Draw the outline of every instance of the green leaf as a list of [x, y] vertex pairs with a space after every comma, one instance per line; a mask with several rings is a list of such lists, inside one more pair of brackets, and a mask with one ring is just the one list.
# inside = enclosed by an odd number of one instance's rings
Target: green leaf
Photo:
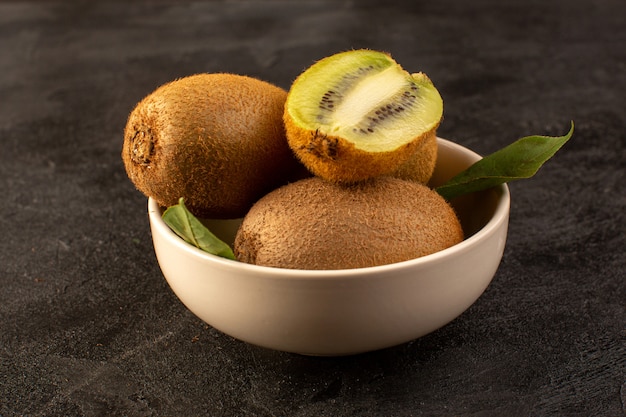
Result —
[[187, 242], [200, 249], [209, 253], [229, 259], [235, 259], [234, 253], [228, 244], [222, 241], [216, 236], [193, 215], [187, 208], [184, 203], [184, 199], [180, 197], [179, 204], [167, 208], [162, 216], [165, 223], [179, 236]]
[[508, 182], [532, 177], [546, 161], [552, 157], [572, 136], [574, 129], [574, 124], [572, 120], [570, 130], [566, 135], [557, 137], [541, 136], [530, 136], [522, 138], [511, 144], [483, 158], [442, 185], [436, 188], [437, 192], [448, 201], [459, 196], [493, 187]]

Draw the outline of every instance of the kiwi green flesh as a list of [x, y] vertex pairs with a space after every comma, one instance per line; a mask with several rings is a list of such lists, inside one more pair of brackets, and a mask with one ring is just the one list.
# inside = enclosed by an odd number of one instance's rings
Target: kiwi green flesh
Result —
[[322, 60], [305, 71], [293, 84], [287, 102], [287, 110], [295, 123], [305, 129], [329, 136], [340, 137], [352, 143], [356, 148], [369, 152], [385, 152], [392, 151], [437, 127], [443, 114], [443, 101], [430, 79], [422, 73], [410, 74], [387, 55], [376, 51], [351, 51]]

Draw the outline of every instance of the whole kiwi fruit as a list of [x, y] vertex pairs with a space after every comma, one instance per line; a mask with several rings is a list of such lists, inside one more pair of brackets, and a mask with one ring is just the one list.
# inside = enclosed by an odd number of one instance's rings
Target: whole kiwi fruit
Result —
[[443, 100], [430, 79], [423, 73], [408, 73], [387, 53], [364, 49], [338, 53], [317, 61], [297, 77], [291, 86], [285, 106], [284, 120], [289, 144], [303, 164], [315, 175], [333, 182], [354, 182], [378, 176], [391, 174], [412, 158], [431, 158], [425, 165], [434, 164], [432, 153], [422, 154], [419, 150], [426, 140], [433, 137], [443, 117]]
[[299, 176], [303, 168], [294, 156], [287, 143], [282, 118], [287, 92], [282, 88], [258, 79], [242, 75], [223, 73], [205, 73], [184, 77], [162, 85], [139, 102], [130, 114], [125, 128], [122, 156], [127, 174], [137, 189], [166, 207], [176, 204], [182, 196], [191, 213], [204, 218], [241, 218], [258, 198], [275, 188]]
[[259, 200], [244, 218], [235, 238], [234, 251], [238, 260], [252, 264], [272, 267], [313, 270], [362, 268], [404, 261], [427, 255], [447, 248], [463, 240], [463, 231], [453, 208], [433, 190], [418, 182], [385, 176], [348, 184], [331, 183], [316, 176], [288, 184], [271, 192]]

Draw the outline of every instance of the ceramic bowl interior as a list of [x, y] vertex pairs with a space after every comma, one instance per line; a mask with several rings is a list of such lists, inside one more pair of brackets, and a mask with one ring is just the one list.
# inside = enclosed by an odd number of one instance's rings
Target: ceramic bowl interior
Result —
[[[457, 317], [479, 298], [494, 276], [502, 256], [507, 234], [510, 199], [508, 187], [504, 185], [455, 199], [452, 203], [463, 225], [466, 236], [464, 241], [445, 250], [417, 259], [369, 268], [317, 271], [284, 269], [255, 266], [214, 256], [189, 245], [171, 231], [161, 218], [163, 210], [153, 199], [148, 199], [148, 211], [156, 256], [163, 274], [173, 291], [188, 309], [211, 326], [242, 341], [273, 349], [311, 355], [348, 355], [386, 348], [413, 340], [439, 328]], [[430, 185], [437, 186], [479, 159], [479, 155], [455, 143], [438, 138], [439, 151], [437, 165]], [[240, 220], [205, 220], [206, 225], [219, 237], [232, 245]]]

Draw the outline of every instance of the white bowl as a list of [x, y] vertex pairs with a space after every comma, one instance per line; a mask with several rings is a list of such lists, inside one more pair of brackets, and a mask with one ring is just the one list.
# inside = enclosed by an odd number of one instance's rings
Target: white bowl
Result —
[[[164, 276], [174, 292], [189, 310], [211, 326], [242, 341], [272, 349], [311, 355], [348, 355], [390, 347], [418, 338], [443, 326], [458, 316], [477, 300], [494, 276], [502, 256], [507, 234], [510, 200], [508, 187], [504, 185], [463, 197], [453, 202], [462, 222], [467, 236], [464, 241], [445, 250], [417, 259], [375, 267], [343, 270], [295, 270], [256, 266], [229, 260], [206, 253], [186, 243], [169, 229], [161, 217], [163, 209], [151, 198], [148, 202], [148, 211], [156, 256]], [[431, 185], [440, 184], [479, 159], [479, 155], [459, 145], [440, 138], [438, 161]], [[232, 244], [240, 220], [206, 220], [211, 231]]]

